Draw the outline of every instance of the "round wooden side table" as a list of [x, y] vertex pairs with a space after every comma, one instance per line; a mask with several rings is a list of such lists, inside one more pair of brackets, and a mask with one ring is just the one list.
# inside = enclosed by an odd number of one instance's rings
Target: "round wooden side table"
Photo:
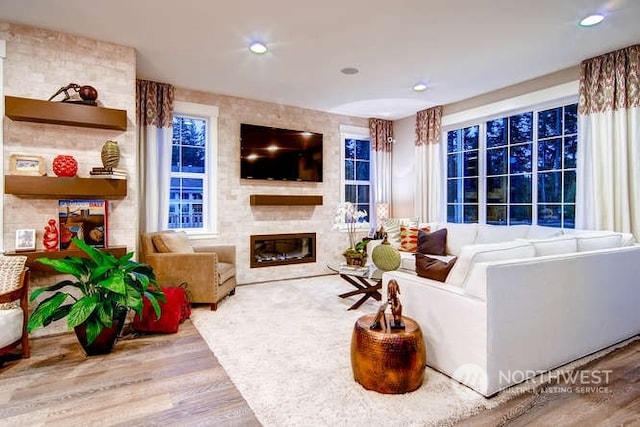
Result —
[[[355, 381], [361, 384], [364, 388], [386, 394], [400, 394], [410, 392], [419, 388], [423, 384], [426, 361], [426, 348], [420, 327], [413, 319], [403, 316], [405, 330], [371, 330], [370, 326], [373, 322], [375, 314], [371, 314], [360, 317], [355, 323], [351, 343], [351, 363]], [[386, 314], [388, 326], [392, 319], [391, 315]]]

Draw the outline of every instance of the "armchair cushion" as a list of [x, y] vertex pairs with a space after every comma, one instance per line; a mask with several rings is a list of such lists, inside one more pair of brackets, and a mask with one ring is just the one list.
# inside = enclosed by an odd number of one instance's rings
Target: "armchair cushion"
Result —
[[15, 342], [21, 338], [23, 331], [24, 314], [21, 308], [13, 308], [15, 309], [0, 310], [0, 348], [7, 346]]
[[229, 263], [219, 262], [217, 268], [217, 272], [219, 276], [219, 284], [223, 284], [225, 282], [229, 279], [235, 276], [235, 266]]
[[152, 236], [152, 241], [158, 253], [193, 253], [194, 251], [187, 235], [185, 232], [175, 232], [171, 233], [160, 233]]

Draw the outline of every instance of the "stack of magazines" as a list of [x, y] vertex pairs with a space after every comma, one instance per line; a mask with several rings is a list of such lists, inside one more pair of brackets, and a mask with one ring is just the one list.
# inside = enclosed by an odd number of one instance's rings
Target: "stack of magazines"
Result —
[[127, 174], [126, 170], [120, 168], [108, 167], [93, 167], [90, 172], [90, 176], [94, 178], [99, 178], [122, 179], [127, 179]]

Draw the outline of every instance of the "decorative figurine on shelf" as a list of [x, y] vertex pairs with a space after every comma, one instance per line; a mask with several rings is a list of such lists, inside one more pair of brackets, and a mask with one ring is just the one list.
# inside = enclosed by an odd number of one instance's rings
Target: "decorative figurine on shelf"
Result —
[[43, 237], [43, 244], [45, 251], [57, 251], [58, 249], [59, 236], [58, 231], [56, 225], [56, 219], [48, 219], [48, 225], [44, 227], [46, 228]]
[[120, 150], [117, 141], [111, 140], [107, 140], [103, 145], [101, 151], [101, 157], [102, 163], [104, 167], [111, 167], [113, 168], [118, 166], [120, 158]]
[[400, 289], [396, 279], [389, 280], [387, 293], [388, 295], [388, 302], [391, 308], [393, 319], [390, 326], [392, 330], [394, 329], [399, 330], [404, 330], [405, 326], [402, 320], [402, 304], [401, 304], [398, 296], [400, 293]]
[[[77, 103], [95, 106], [98, 105], [96, 101], [98, 96], [97, 90], [91, 86], [86, 85], [82, 86], [74, 83], [69, 83], [68, 85], [60, 88], [55, 94], [51, 96], [48, 100], [51, 101], [57, 96], [64, 93], [64, 97], [61, 102]], [[80, 99], [73, 99], [72, 95], [69, 94], [70, 89], [74, 91], [78, 94]]]

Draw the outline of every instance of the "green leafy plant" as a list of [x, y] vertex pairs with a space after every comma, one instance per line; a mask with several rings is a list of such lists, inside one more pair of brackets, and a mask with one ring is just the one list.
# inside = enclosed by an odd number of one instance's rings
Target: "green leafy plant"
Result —
[[[29, 298], [32, 302], [42, 293], [54, 293], [40, 302], [30, 317], [27, 328], [29, 332], [37, 328], [47, 326], [52, 322], [67, 317], [67, 324], [70, 330], [83, 323], [86, 323], [87, 343], [91, 344], [105, 327], [110, 327], [117, 312], [123, 309], [132, 309], [141, 316], [143, 307], [143, 297], [147, 297], [154, 309], [157, 319], [162, 314], [158, 301], [166, 301], [165, 296], [157, 285], [155, 274], [150, 266], [132, 261], [133, 251], [117, 259], [111, 254], [102, 252], [88, 245], [82, 240], [73, 238], [75, 245], [87, 254], [88, 258], [73, 256], [68, 256], [63, 259], [37, 258], [39, 262], [52, 267], [60, 273], [71, 275], [75, 280], [63, 280], [51, 286], [36, 289]], [[81, 296], [77, 296], [78, 292], [72, 293], [62, 290], [66, 288], [76, 288]]]

